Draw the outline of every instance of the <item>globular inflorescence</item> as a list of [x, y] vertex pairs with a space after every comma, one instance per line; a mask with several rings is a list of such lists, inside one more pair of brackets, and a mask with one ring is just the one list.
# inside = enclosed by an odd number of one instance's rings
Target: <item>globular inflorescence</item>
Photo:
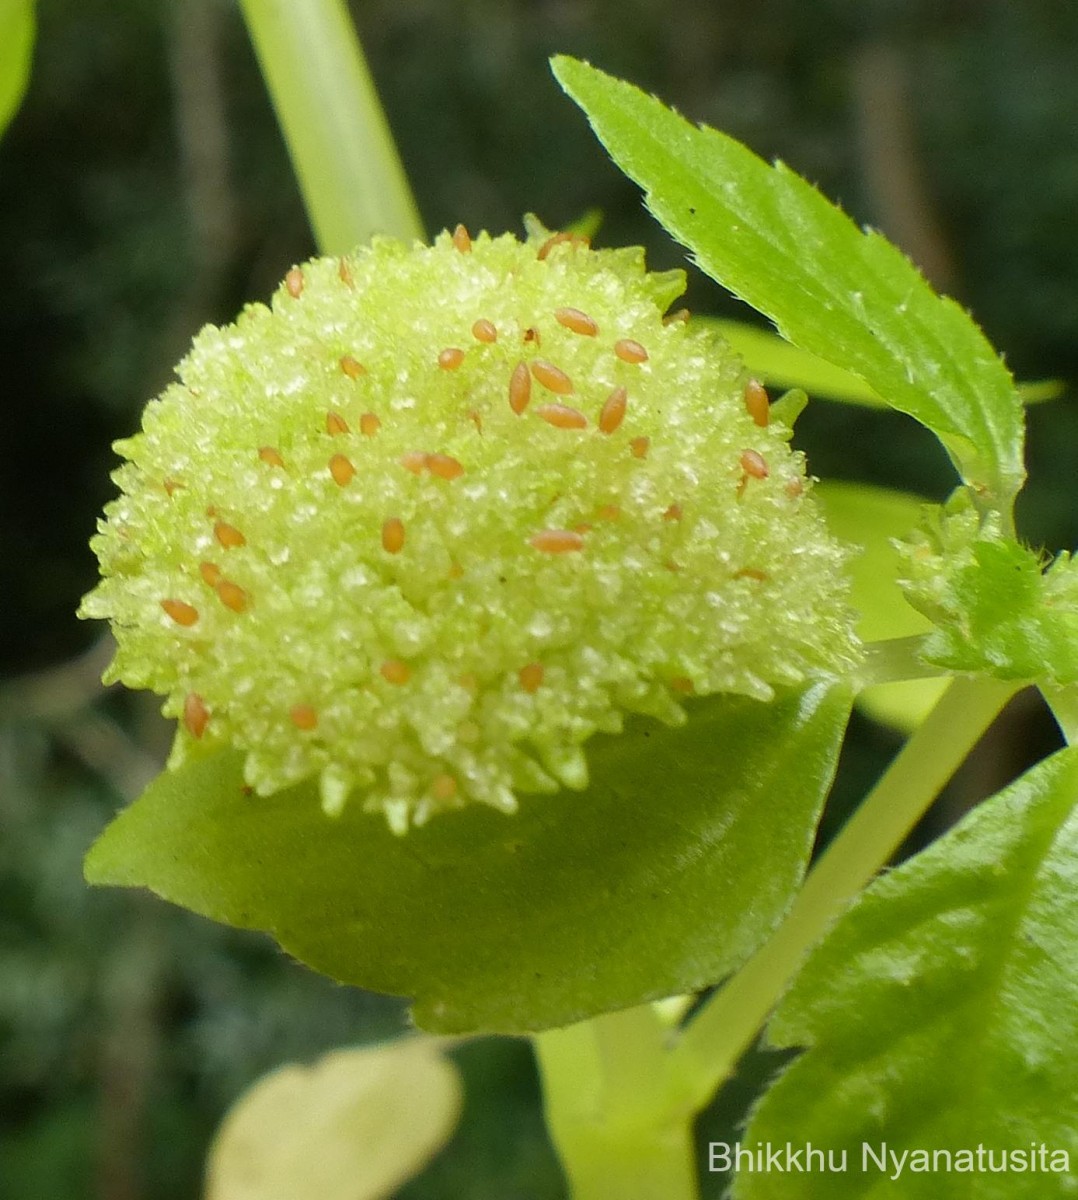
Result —
[[841, 551], [822, 525], [788, 427], [770, 417], [767, 396], [717, 334], [667, 309], [684, 287], [681, 273], [648, 274], [640, 250], [594, 251], [578, 236], [470, 238], [460, 226], [428, 247], [381, 240], [342, 259], [317, 259], [290, 271], [269, 306], [249, 305], [232, 326], [202, 330], [169, 389], [147, 407], [141, 433], [116, 445], [126, 461], [114, 475], [120, 489], [94, 542], [104, 575], [80, 613], [111, 620], [119, 647], [108, 677], [164, 694], [165, 712], [179, 719], [177, 759], [194, 743], [231, 745], [245, 752], [247, 782], [264, 794], [317, 774], [326, 810], [337, 811], [353, 791], [398, 828], [472, 801], [512, 812], [519, 794], [586, 786], [585, 742], [595, 731], [619, 732], [627, 712], [680, 723], [686, 697], [731, 691], [766, 701], [777, 688], [847, 671], [857, 660]]

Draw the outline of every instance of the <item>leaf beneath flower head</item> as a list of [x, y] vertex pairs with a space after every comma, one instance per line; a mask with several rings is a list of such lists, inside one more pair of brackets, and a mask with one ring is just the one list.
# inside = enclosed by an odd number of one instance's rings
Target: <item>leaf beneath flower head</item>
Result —
[[520, 1032], [553, 1026], [711, 984], [742, 963], [776, 925], [803, 877], [822, 803], [832, 777], [849, 707], [846, 689], [818, 686], [765, 703], [721, 695], [690, 702], [690, 722], [679, 729], [634, 717], [619, 736], [597, 735], [587, 743], [592, 782], [586, 791], [527, 798], [513, 818], [472, 805], [397, 838], [355, 798], [336, 821], [323, 816], [313, 784], [264, 797], [246, 794], [238, 754], [222, 754], [163, 775], [108, 828], [87, 856], [86, 876], [91, 883], [143, 886], [215, 920], [268, 931], [295, 957], [342, 982], [413, 997], [416, 1022], [431, 1030]]

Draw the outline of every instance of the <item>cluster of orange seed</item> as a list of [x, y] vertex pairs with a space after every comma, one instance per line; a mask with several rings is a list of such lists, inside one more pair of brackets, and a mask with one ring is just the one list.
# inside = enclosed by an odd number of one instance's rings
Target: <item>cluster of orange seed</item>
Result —
[[[531, 401], [533, 380], [556, 397], [574, 396], [576, 389], [568, 373], [550, 360], [536, 358], [515, 363], [506, 389], [510, 410], [523, 417]], [[527, 540], [535, 550], [552, 556], [582, 551], [591, 525], [582, 521], [573, 529], [540, 529]], [[464, 466], [452, 455], [411, 450], [400, 457], [401, 465], [417, 476], [425, 472], [450, 482], [464, 474]], [[219, 565], [202, 561], [198, 571], [225, 607], [238, 614], [247, 610], [251, 599], [242, 587], [223, 577]], [[628, 387], [618, 384], [606, 395], [595, 423], [600, 433], [610, 436], [621, 427], [628, 411]], [[589, 418], [578, 408], [558, 401], [535, 406], [534, 414], [555, 429], [587, 430]], [[556, 324], [578, 336], [597, 339], [601, 331], [597, 320], [579, 308], [562, 305], [551, 313]], [[769, 399], [765, 387], [752, 378], [743, 387], [745, 409], [758, 427], [769, 425]], [[192, 737], [202, 738], [211, 715], [198, 693], [187, 694], [181, 719]], [[749, 478], [766, 479], [770, 472], [763, 454], [749, 447], [740, 453], [741, 479], [737, 489], [740, 496]], [[388, 517], [381, 527], [381, 546], [388, 555], [399, 555], [405, 548], [406, 530], [399, 516]], [[638, 365], [649, 361], [648, 349], [637, 340], [623, 337], [613, 341], [613, 354], [623, 363]], [[196, 606], [169, 597], [160, 606], [177, 625], [191, 627], [200, 619]], [[357, 472], [352, 460], [338, 452], [327, 461], [331, 477], [342, 488], [351, 483]], [[318, 728], [318, 713], [309, 703], [292, 705], [288, 719], [302, 732], [312, 732]], [[519, 685], [526, 694], [537, 693], [544, 680], [544, 665], [533, 660], [518, 671]], [[220, 519], [213, 526], [214, 537], [225, 550], [247, 545], [243, 532]], [[392, 658], [380, 666], [381, 677], [395, 686], [404, 686], [412, 678], [409, 666]], [[471, 324], [472, 337], [484, 346], [498, 343], [497, 325], [481, 316]], [[446, 347], [437, 354], [437, 367], [446, 372], [462, 367], [467, 353], [459, 347]], [[329, 437], [349, 435], [349, 422], [340, 412], [328, 410], [324, 426]], [[369, 373], [360, 361], [348, 353], [338, 359], [341, 372], [353, 381]], [[578, 246], [587, 242], [572, 235], [556, 234], [540, 247], [539, 258], [544, 260], [554, 247], [565, 242]], [[357, 421], [362, 435], [374, 438], [382, 423], [374, 412], [363, 412]], [[302, 297], [305, 279], [297, 267], [286, 276], [285, 288], [294, 300]], [[464, 254], [473, 251], [470, 235], [462, 224], [452, 234], [453, 247]], [[257, 457], [268, 466], [284, 468], [284, 459], [274, 447], [262, 446]], [[628, 440], [629, 452], [638, 459], [646, 458], [651, 438], [642, 435]], [[674, 501], [661, 513], [663, 522], [682, 521], [683, 506]], [[687, 678], [675, 675], [668, 681], [672, 690], [690, 695], [694, 687]], [[619, 505], [601, 505], [596, 515], [603, 521], [616, 521], [620, 515]], [[768, 574], [755, 568], [741, 568], [734, 577], [765, 581]], [[526, 329], [523, 343], [538, 346], [542, 336], [534, 324]], [[354, 287], [347, 261], [340, 260], [340, 281]], [[687, 321], [689, 313], [684, 308], [666, 320]], [[451, 776], [442, 776], [442, 791], [457, 785]], [[481, 415], [469, 413], [481, 433]], [[165, 490], [183, 486], [169, 479]]]
[[[736, 385], [736, 366], [697, 378], [701, 341], [683, 309], [664, 318], [655, 298], [670, 282], [633, 293], [642, 264], [607, 263], [579, 234], [557, 233], [535, 240], [530, 268], [509, 240], [475, 239], [460, 225], [436, 248], [416, 252], [440, 270], [439, 257], [500, 262], [502, 285], [437, 309], [436, 334], [383, 347], [350, 314], [331, 319], [321, 362], [306, 350], [317, 338], [303, 333], [309, 383], [271, 419], [251, 410], [250, 475], [231, 496], [231, 470], [216, 474], [212, 491], [184, 452], [157, 470], [155, 489], [168, 495], [177, 514], [201, 514], [184, 536], [195, 552], [169, 571], [159, 595], [156, 626], [170, 628], [181, 669], [157, 675], [189, 738], [234, 737], [249, 750], [242, 703], [216, 682], [207, 649], [253, 644], [280, 620], [308, 629], [307, 611], [286, 589], [317, 545], [316, 528], [349, 548], [358, 569], [341, 564], [327, 578], [333, 587], [357, 587], [356, 621], [386, 597], [387, 612], [405, 612], [406, 637], [380, 616], [359, 681], [335, 691], [315, 668], [274, 664], [275, 644], [257, 678], [282, 679], [280, 686], [260, 684], [258, 729], [284, 724], [303, 750], [274, 742], [279, 770], [252, 768], [252, 783], [267, 791], [302, 767], [323, 772], [324, 796], [336, 796], [349, 779], [383, 780], [376, 803], [399, 825], [402, 764], [419, 782], [404, 811], [415, 814], [476, 798], [509, 809], [513, 788], [580, 780], [579, 733], [562, 733], [554, 715], [564, 706], [576, 730], [612, 727], [574, 688], [575, 662], [562, 642], [531, 634], [488, 663], [487, 617], [501, 602], [480, 590], [491, 577], [481, 533], [444, 535], [494, 496], [511, 510], [498, 519], [498, 546], [517, 546], [511, 604], [539, 631], [549, 626], [547, 586], [568, 597], [596, 563], [609, 573], [620, 548], [647, 545], [653, 578], [633, 578], [631, 587], [697, 588], [701, 615], [725, 585], [762, 595], [773, 582], [774, 549], [756, 563], [752, 536], [729, 564], [696, 541], [715, 537], [714, 504], [756, 511], [746, 490], [758, 488], [798, 512], [804, 485], [798, 468], [778, 459], [766, 389], [756, 380]], [[714, 677], [681, 649], [641, 666], [639, 681], [598, 685], [608, 703], [676, 720], [675, 699], [725, 686], [764, 696], [769, 686], [753, 662]], [[289, 271], [277, 301], [299, 320], [329, 305], [327, 287], [360, 307], [410, 285], [405, 277], [380, 292], [370, 264], [384, 253], [386, 274], [413, 262], [403, 250], [375, 250]], [[681, 449], [696, 386], [708, 421], [714, 400], [741, 387], [738, 440], [722, 442], [722, 459], [686, 460]], [[375, 738], [364, 760], [332, 742], [339, 728], [359, 729], [400, 688], [407, 696], [391, 771]], [[453, 752], [416, 749], [447, 740], [425, 730], [421, 713], [463, 705]], [[519, 500], [497, 472], [501, 445], [544, 480]], [[440, 685], [430, 657], [443, 612], [455, 632], [443, 651], [457, 665]], [[290, 499], [319, 518], [302, 550], [281, 532], [292, 521]], [[560, 483], [559, 463], [589, 471], [598, 493], [574, 512], [579, 483]], [[86, 613], [111, 616], [124, 607], [109, 579]], [[177, 394], [185, 404], [199, 403], [212, 386], [196, 373]], [[533, 299], [508, 304], [504, 293], [530, 272]], [[695, 349], [671, 384], [664, 383], [683, 339]], [[492, 737], [506, 748], [488, 762], [468, 748]], [[311, 585], [343, 628], [348, 606]], [[543, 766], [522, 767], [518, 745], [530, 739]], [[586, 629], [614, 629], [625, 614], [612, 610]], [[631, 315], [608, 300], [620, 290], [634, 297]], [[604, 645], [602, 652], [632, 660], [633, 646]], [[175, 582], [193, 576], [206, 591], [188, 591]], [[474, 607], [474, 629], [451, 623]], [[320, 524], [327, 504], [338, 514], [330, 526]], [[548, 582], [520, 591], [529, 573]], [[589, 271], [608, 271], [591, 290]], [[136, 484], [142, 468], [123, 468]], [[291, 632], [280, 646], [299, 645]]]

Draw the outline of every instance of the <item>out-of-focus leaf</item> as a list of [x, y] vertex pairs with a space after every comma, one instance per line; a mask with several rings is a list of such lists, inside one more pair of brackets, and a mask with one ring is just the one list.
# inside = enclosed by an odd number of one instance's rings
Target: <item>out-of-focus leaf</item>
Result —
[[[897, 581], [901, 560], [893, 540], [907, 536], [917, 525], [928, 502], [918, 496], [872, 485], [826, 480], [817, 484], [814, 493], [820, 502], [831, 530], [842, 540], [861, 549], [851, 564], [852, 602], [861, 615], [857, 631], [865, 642], [927, 633], [933, 624], [908, 604]], [[945, 678], [928, 678], [875, 685], [857, 694], [856, 705], [873, 719], [909, 733], [919, 725], [938, 700], [949, 681]]]
[[389, 1045], [332, 1052], [311, 1066], [291, 1065], [278, 1069], [255, 1084], [229, 1112], [211, 1148], [205, 1200], [384, 1200], [418, 1172], [452, 1135], [460, 1113], [462, 1097], [457, 1069], [439, 1053], [433, 1040], [410, 1038]]
[[[877, 881], [814, 951], [768, 1027], [774, 1045], [807, 1048], [766, 1092], [741, 1140], [747, 1145], [811, 1145], [846, 1156], [847, 1170], [828, 1173], [823, 1187], [818, 1172], [784, 1174], [777, 1192], [773, 1175], [742, 1171], [733, 1189], [736, 1200], [794, 1200], [825, 1195], [831, 1200], [859, 1200], [894, 1195], [910, 1200], [1046, 1200], [1073, 1196], [1078, 1185], [1078, 1100], [1074, 1068], [1078, 1018], [1078, 749], [1056, 754], [985, 804], [927, 850]], [[865, 1146], [888, 1161], [883, 1169], [865, 1155]], [[951, 1154], [951, 1168], [931, 1158], [936, 1150]]]
[[35, 33], [35, 0], [0, 0], [0, 133], [1, 135], [19, 106], [28, 81]]
[[965, 479], [994, 506], [1007, 512], [1024, 479], [1022, 407], [1012, 378], [978, 327], [958, 304], [936, 295], [909, 261], [879, 233], [862, 231], [805, 181], [780, 163], [771, 167], [738, 142], [710, 128], [694, 126], [650, 96], [579, 61], [559, 56], [552, 65], [559, 82], [584, 111], [615, 162], [646, 191], [649, 208], [669, 231], [692, 250], [701, 268], [768, 318], [790, 342], [856, 374], [892, 406], [920, 420], [941, 439]]
[[227, 752], [163, 775], [107, 829], [88, 855], [85, 872], [91, 882], [146, 887], [215, 920], [269, 931], [296, 958], [341, 981], [414, 998], [416, 1021], [425, 1028], [451, 1032], [482, 1030], [520, 1032], [553, 1026], [710, 984], [742, 963], [776, 925], [803, 877], [821, 804], [831, 780], [850, 704], [846, 689], [819, 685], [766, 704], [727, 695], [691, 701], [689, 723], [677, 729], [634, 717], [620, 736], [598, 735], [589, 742], [590, 785], [586, 791], [528, 798], [513, 818], [475, 807], [440, 817], [400, 838], [354, 801], [336, 821], [323, 816], [313, 784], [258, 798], [244, 789], [239, 755]]
[[[766, 385], [781, 388], [799, 387], [814, 395], [863, 407], [882, 408], [889, 407], [875, 390], [857, 376], [808, 351], [800, 349], [776, 334], [744, 322], [700, 316], [694, 319], [713, 326], [738, 351], [750, 373]], [[1018, 383], [1017, 388], [1024, 404], [1028, 406], [1059, 398], [1067, 389], [1060, 379]]]

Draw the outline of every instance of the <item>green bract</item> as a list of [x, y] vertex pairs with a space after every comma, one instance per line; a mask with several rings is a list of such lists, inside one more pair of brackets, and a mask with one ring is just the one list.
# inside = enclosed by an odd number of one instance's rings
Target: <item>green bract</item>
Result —
[[250, 304], [232, 327], [203, 329], [173, 384], [146, 409], [142, 432], [121, 443], [120, 488], [95, 543], [105, 579], [83, 603], [82, 615], [111, 619], [119, 646], [109, 677], [165, 694], [165, 713], [181, 718], [177, 757], [196, 739], [240, 747], [249, 784], [266, 794], [318, 773], [330, 812], [356, 788], [398, 828], [472, 800], [513, 811], [517, 794], [586, 786], [583, 744], [595, 731], [619, 732], [626, 711], [681, 722], [680, 695], [734, 692], [767, 701], [775, 688], [849, 670], [857, 658], [840, 547], [829, 537], [809, 497], [801, 456], [788, 448], [789, 428], [746, 411], [741, 364], [718, 335], [662, 314], [684, 285], [680, 271], [649, 276], [640, 250], [593, 251], [579, 239], [467, 238], [462, 230], [427, 247], [379, 240], [344, 260], [319, 259], [291, 271], [269, 307]]

